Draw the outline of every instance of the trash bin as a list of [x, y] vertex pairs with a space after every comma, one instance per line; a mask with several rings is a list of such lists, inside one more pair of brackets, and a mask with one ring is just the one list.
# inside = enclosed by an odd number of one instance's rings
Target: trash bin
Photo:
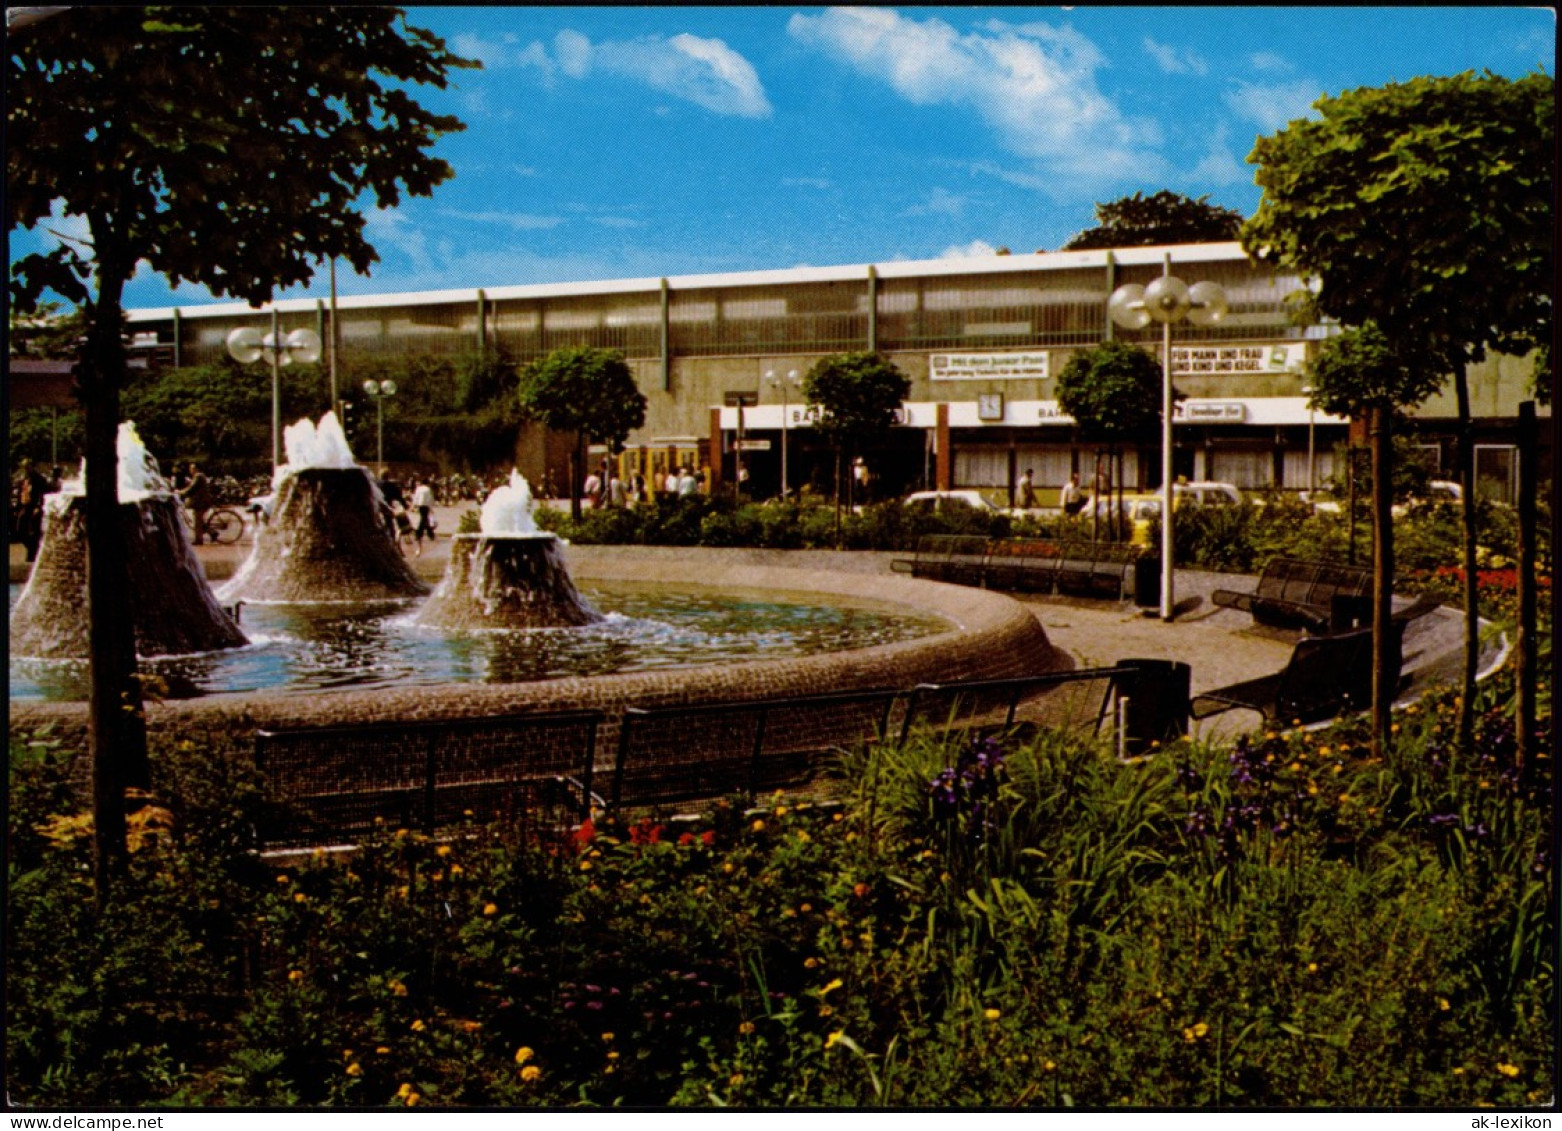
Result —
[[1160, 603], [1160, 595], [1162, 568], [1162, 559], [1158, 556], [1139, 557], [1134, 563], [1133, 576], [1134, 602], [1138, 607], [1158, 607]]
[[1189, 734], [1191, 686], [1191, 667], [1187, 662], [1149, 659], [1126, 659], [1116, 661], [1115, 667], [1130, 671], [1115, 678], [1118, 695], [1127, 699], [1119, 720], [1123, 730], [1121, 748], [1126, 757], [1136, 757], [1148, 752], [1153, 742], [1168, 743]]

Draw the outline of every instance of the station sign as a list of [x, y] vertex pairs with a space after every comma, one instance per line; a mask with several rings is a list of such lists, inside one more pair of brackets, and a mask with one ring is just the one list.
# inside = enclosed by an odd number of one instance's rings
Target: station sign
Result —
[[1263, 375], [1297, 371], [1304, 365], [1306, 358], [1306, 344], [1301, 342], [1173, 346], [1171, 352], [1173, 376], [1233, 375]]
[[929, 373], [931, 381], [996, 380], [1045, 380], [1051, 375], [1048, 351], [1032, 350], [973, 353], [935, 353], [929, 357]]

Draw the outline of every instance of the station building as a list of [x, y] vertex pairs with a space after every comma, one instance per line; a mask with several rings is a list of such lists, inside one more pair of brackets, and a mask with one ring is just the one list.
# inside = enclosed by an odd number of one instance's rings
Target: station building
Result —
[[[1147, 284], [1164, 273], [1222, 286], [1229, 310], [1215, 325], [1173, 324], [1172, 381], [1184, 397], [1176, 413], [1173, 467], [1179, 478], [1226, 480], [1246, 490], [1301, 490], [1328, 480], [1350, 423], [1307, 408], [1306, 365], [1336, 326], [1294, 326], [1286, 300], [1303, 286], [1301, 278], [1251, 262], [1236, 242], [801, 268], [758, 272], [360, 296], [338, 299], [333, 313], [323, 300], [291, 300], [256, 309], [240, 303], [134, 310], [128, 315], [136, 350], [164, 364], [189, 365], [218, 361], [235, 327], [334, 330], [341, 356], [457, 355], [496, 351], [522, 365], [564, 346], [622, 350], [648, 403], [646, 425], [630, 438], [620, 464], [651, 479], [683, 463], [701, 469], [714, 488], [743, 479], [746, 491], [762, 499], [778, 492], [784, 465], [788, 485], [828, 488], [835, 456], [812, 429], [801, 378], [821, 356], [875, 350], [893, 361], [912, 382], [891, 440], [865, 455], [878, 498], [919, 489], [979, 488], [1001, 501], [1028, 468], [1044, 503], [1075, 472], [1088, 484], [1098, 456], [1058, 406], [1054, 384], [1072, 353], [1111, 338], [1137, 343], [1160, 359], [1163, 345], [1161, 325], [1125, 331], [1108, 318], [1107, 299], [1120, 284]], [[1528, 396], [1530, 360], [1495, 356], [1469, 370], [1481, 491], [1510, 500], [1517, 480], [1512, 428], [1518, 402]], [[1454, 408], [1452, 387], [1414, 411], [1414, 426], [1438, 469], [1452, 467]], [[565, 446], [533, 436], [519, 443], [518, 464], [534, 482], [564, 483]], [[1159, 440], [1124, 452], [1121, 481], [1128, 489], [1156, 487], [1160, 474]]]

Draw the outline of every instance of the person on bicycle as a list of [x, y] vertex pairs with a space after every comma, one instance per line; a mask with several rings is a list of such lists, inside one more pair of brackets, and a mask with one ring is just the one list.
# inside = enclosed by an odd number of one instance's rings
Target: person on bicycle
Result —
[[187, 477], [185, 485], [179, 492], [191, 512], [195, 544], [202, 544], [208, 531], [206, 529], [207, 515], [213, 503], [211, 482], [192, 460], [187, 466]]

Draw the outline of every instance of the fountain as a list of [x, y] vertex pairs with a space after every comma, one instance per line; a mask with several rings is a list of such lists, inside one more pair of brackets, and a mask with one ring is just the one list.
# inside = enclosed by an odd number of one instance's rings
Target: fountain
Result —
[[[144, 657], [180, 655], [243, 647], [249, 641], [212, 592], [180, 516], [179, 503], [130, 422], [121, 423], [117, 439], [119, 512], [124, 533], [133, 601], [129, 613], [134, 626], [137, 654]], [[61, 491], [46, 497], [42, 540], [37, 561], [10, 617], [10, 651], [13, 656], [47, 659], [80, 659], [89, 656], [85, 474], [84, 465], [81, 478], [67, 482]]]
[[317, 426], [305, 418], [283, 432], [288, 462], [277, 469], [273, 480], [274, 500], [272, 519], [258, 530], [251, 552], [235, 575], [218, 591], [222, 599], [261, 603], [353, 602], [406, 599], [428, 593], [428, 587], [416, 575], [397, 545], [394, 522], [384, 499], [368, 471], [355, 463], [335, 413], [327, 413]]
[[446, 572], [437, 589], [416, 615], [416, 624], [453, 629], [518, 629], [580, 626], [603, 621], [602, 615], [581, 599], [564, 565], [561, 540], [553, 533], [537, 530], [533, 517], [533, 499], [528, 481], [513, 469], [509, 481], [492, 492], [481, 508], [481, 533], [455, 535]]

